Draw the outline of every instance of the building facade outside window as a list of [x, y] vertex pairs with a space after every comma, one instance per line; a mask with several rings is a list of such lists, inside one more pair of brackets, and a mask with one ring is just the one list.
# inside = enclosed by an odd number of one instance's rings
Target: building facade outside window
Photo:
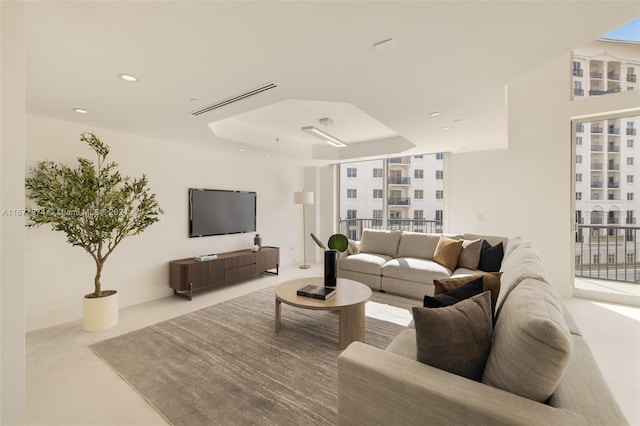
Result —
[[[428, 154], [383, 159], [340, 164], [340, 205], [341, 231], [350, 238], [358, 240], [363, 229], [379, 229], [402, 230], [414, 232], [442, 232], [442, 218], [443, 200], [435, 197], [436, 191], [443, 191], [444, 183], [444, 154]], [[373, 196], [357, 198], [357, 189]], [[348, 210], [357, 211], [358, 217], [354, 218], [349, 216]]]

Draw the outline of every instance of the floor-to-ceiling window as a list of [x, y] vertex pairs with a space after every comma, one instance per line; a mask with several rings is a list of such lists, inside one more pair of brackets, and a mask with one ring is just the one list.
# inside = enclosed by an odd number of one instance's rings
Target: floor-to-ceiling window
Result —
[[[572, 142], [575, 155], [575, 176], [573, 197], [575, 220], [575, 289], [577, 294], [589, 296], [589, 292], [607, 293], [623, 297], [640, 297], [640, 235], [637, 218], [640, 213], [640, 201], [638, 197], [640, 173], [638, 162], [640, 151], [638, 147], [637, 130], [640, 125], [640, 117], [637, 112], [605, 113], [599, 116], [573, 122]], [[609, 34], [582, 47], [574, 50], [572, 62], [572, 98], [576, 103], [590, 97], [613, 96], [619, 93], [640, 90], [636, 73], [640, 64], [640, 40], [634, 39], [633, 33], [626, 33], [624, 27], [614, 34]], [[628, 29], [634, 29], [633, 22]]]
[[402, 230], [416, 232], [441, 232], [444, 200], [444, 175], [442, 154], [406, 156], [340, 164], [340, 216], [341, 222], [340, 231], [352, 239], [359, 240], [363, 229], [381, 229]]

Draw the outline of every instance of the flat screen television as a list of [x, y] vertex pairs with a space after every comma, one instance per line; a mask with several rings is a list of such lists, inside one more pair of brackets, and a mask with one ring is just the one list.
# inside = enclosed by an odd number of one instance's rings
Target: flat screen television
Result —
[[189, 188], [189, 238], [239, 233], [256, 232], [256, 204], [257, 196], [256, 192], [191, 188]]

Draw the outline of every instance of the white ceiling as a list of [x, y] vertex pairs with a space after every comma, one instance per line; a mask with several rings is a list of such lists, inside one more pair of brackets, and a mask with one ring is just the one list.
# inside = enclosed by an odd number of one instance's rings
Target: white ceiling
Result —
[[[410, 154], [471, 151], [507, 147], [505, 88], [510, 81], [640, 16], [638, 1], [493, 1], [463, 1], [252, 2], [182, 1], [99, 2], [26, 1], [27, 89], [27, 112], [63, 120], [145, 136], [232, 150], [244, 149], [247, 154], [287, 156], [303, 162], [342, 160], [397, 153]], [[194, 118], [188, 113], [270, 81], [279, 87]], [[300, 126], [315, 125], [326, 116], [335, 122], [325, 130], [348, 143], [348, 148], [333, 148], [300, 131]], [[392, 37], [397, 44], [380, 52], [372, 44]], [[138, 76], [137, 83], [126, 83], [117, 77], [120, 72]], [[84, 116], [72, 111], [76, 106], [90, 111]], [[443, 113], [437, 117], [428, 116], [434, 110]]]

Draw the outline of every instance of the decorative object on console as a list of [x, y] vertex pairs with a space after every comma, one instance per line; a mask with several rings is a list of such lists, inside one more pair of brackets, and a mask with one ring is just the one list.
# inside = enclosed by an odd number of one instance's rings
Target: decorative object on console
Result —
[[254, 245], [260, 247], [262, 246], [262, 240], [259, 234], [256, 234], [254, 237]]
[[482, 377], [491, 347], [492, 331], [492, 323], [490, 311], [490, 297], [489, 292], [484, 292], [467, 299], [463, 300], [451, 306], [436, 308], [437, 309], [413, 307], [412, 311], [415, 324], [418, 361], [432, 366], [473, 380], [480, 381]]
[[[314, 203], [314, 193], [302, 191], [303, 192], [294, 192], [294, 204], [301, 204], [303, 207], [303, 236], [306, 231], [306, 216], [305, 205], [312, 204]], [[300, 265], [299, 268], [304, 269], [309, 269], [310, 265], [306, 261], [306, 238], [303, 238], [303, 264]]]
[[333, 287], [336, 286], [337, 278], [337, 252], [343, 252], [347, 250], [348, 246], [348, 238], [342, 234], [335, 234], [330, 237], [327, 244], [329, 248], [328, 250], [321, 241], [311, 232], [311, 236], [318, 246], [324, 250], [324, 268], [325, 286], [329, 286]]
[[40, 162], [29, 170], [29, 176], [25, 181], [28, 198], [37, 204], [38, 209], [27, 209], [28, 227], [50, 224], [53, 230], [64, 232], [70, 245], [82, 247], [95, 261], [94, 292], [84, 296], [83, 311], [83, 327], [85, 331], [95, 331], [114, 326], [118, 321], [117, 291], [101, 289], [101, 275], [105, 262], [122, 240], [127, 236], [140, 234], [148, 227], [159, 220], [159, 216], [164, 213], [156, 201], [155, 194], [150, 192], [147, 177], [143, 174], [141, 178], [132, 178], [121, 174], [116, 170], [118, 163], [106, 163], [110, 148], [93, 133], [84, 133], [79, 137], [97, 154], [97, 163], [84, 158], [78, 158], [78, 169], [73, 169], [66, 165], [49, 161]]

